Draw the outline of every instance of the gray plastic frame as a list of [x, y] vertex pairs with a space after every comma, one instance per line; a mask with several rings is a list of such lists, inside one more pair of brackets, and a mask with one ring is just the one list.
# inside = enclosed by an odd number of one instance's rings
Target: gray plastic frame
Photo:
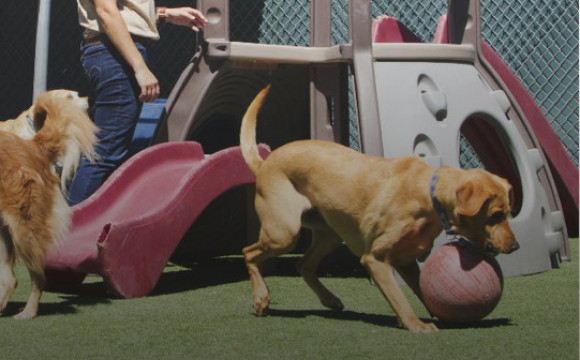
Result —
[[[348, 66], [352, 68], [357, 122], [361, 139], [361, 150], [368, 154], [391, 157], [422, 153], [426, 161], [438, 165], [458, 166], [458, 142], [461, 123], [474, 113], [484, 114], [499, 131], [521, 176], [524, 197], [521, 211], [511, 222], [522, 245], [518, 252], [499, 259], [506, 275], [518, 275], [544, 271], [569, 258], [568, 237], [560, 202], [545, 156], [515, 99], [481, 54], [478, 0], [449, 0], [448, 11], [450, 44], [373, 44], [371, 40], [371, 3], [367, 0], [349, 0], [350, 42], [330, 47], [331, 12], [327, 2], [311, 1], [311, 43], [309, 47], [256, 44], [229, 41], [229, 0], [198, 0], [198, 6], [209, 19], [209, 25], [200, 35], [198, 52], [183, 72], [167, 101], [167, 116], [158, 128], [154, 142], [186, 140], [212, 84], [223, 70], [232, 66], [262, 69], [294, 64], [310, 68], [310, 133], [312, 138], [348, 144]], [[447, 108], [446, 129], [435, 135], [426, 133], [431, 126], [442, 127], [442, 123], [434, 120], [429, 108], [443, 106], [441, 100]], [[423, 96], [417, 96], [417, 79], [422, 76], [434, 78], [439, 90]], [[404, 91], [407, 96], [400, 97], [403, 91], [393, 85], [410, 84]], [[463, 81], [456, 81], [458, 71], [464, 74]], [[459, 111], [452, 104], [462, 104]], [[418, 115], [417, 108], [424, 112]]]

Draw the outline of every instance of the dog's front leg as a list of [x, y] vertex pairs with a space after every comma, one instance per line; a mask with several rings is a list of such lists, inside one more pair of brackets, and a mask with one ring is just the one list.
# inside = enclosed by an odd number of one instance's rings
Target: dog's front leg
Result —
[[421, 321], [415, 314], [404, 294], [399, 286], [393, 273], [393, 268], [387, 259], [378, 259], [372, 254], [365, 254], [361, 259], [361, 263], [367, 268], [378, 287], [393, 309], [403, 327], [413, 332], [428, 333], [437, 331], [437, 327], [431, 323], [428, 324]]
[[42, 294], [44, 288], [45, 280], [44, 274], [39, 271], [29, 270], [31, 281], [31, 291], [29, 297], [25, 306], [23, 310], [19, 313], [13, 316], [14, 319], [21, 320], [26, 320], [31, 319], [37, 316], [40, 301]]
[[[403, 266], [396, 266], [395, 268], [404, 281], [420, 300], [424, 303], [420, 288], [420, 270], [419, 266], [415, 260], [411, 264]], [[425, 307], [432, 317], [433, 315], [428, 308], [425, 305]]]
[[422, 297], [419, 284], [420, 276], [420, 270], [418, 265], [415, 260], [411, 264], [403, 266], [396, 266], [395, 268], [404, 281], [420, 300], [422, 300]]

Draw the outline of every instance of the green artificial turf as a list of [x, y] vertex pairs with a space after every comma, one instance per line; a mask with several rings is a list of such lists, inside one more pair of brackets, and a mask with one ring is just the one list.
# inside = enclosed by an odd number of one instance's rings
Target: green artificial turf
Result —
[[[504, 293], [498, 306], [486, 319], [466, 327], [444, 327], [436, 334], [414, 334], [400, 329], [392, 311], [377, 289], [364, 276], [330, 277], [322, 279], [344, 302], [346, 310], [339, 312], [327, 311], [299, 277], [276, 271], [267, 278], [272, 298], [270, 315], [261, 319], [253, 315], [250, 285], [241, 260], [233, 258], [195, 266], [191, 269], [169, 265], [153, 295], [141, 299], [117, 300], [101, 295], [101, 279], [93, 278], [81, 296], [45, 293], [40, 308], [40, 316], [32, 321], [20, 322], [11, 318], [24, 303], [29, 285], [25, 270], [20, 263], [16, 270], [21, 285], [0, 320], [0, 359], [298, 359], [578, 359], [579, 320], [578, 277], [578, 239], [572, 241], [572, 262], [563, 263], [560, 268], [540, 274], [505, 279]], [[428, 319], [426, 312], [407, 288], [403, 288], [419, 316]]]

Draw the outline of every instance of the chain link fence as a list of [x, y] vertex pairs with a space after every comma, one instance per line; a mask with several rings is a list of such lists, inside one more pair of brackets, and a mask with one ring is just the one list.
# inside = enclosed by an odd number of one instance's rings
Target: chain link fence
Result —
[[[481, 0], [482, 35], [506, 62], [528, 90], [562, 140], [574, 161], [578, 166], [578, 122], [579, 118], [578, 95], [578, 3], [561, 0]], [[309, 0], [281, 0], [259, 1], [237, 0], [232, 8], [237, 9], [244, 3], [246, 10], [237, 12], [238, 16], [231, 19], [236, 23], [253, 24], [249, 29], [259, 28], [258, 37], [253, 30], [232, 32], [232, 40], [304, 46], [308, 45], [310, 37]], [[447, 2], [443, 0], [426, 2], [421, 0], [389, 1], [375, 1], [371, 2], [373, 17], [384, 14], [395, 17], [425, 42], [431, 41], [438, 19], [446, 13]], [[335, 0], [331, 2], [333, 8], [332, 43], [337, 44], [348, 42], [348, 4], [346, 0]], [[462, 163], [466, 167], [476, 167], [480, 165], [468, 143], [462, 138]], [[358, 139], [352, 130], [351, 143], [358, 147]], [[262, 14], [257, 20], [254, 14]]]
[[[483, 36], [500, 56], [506, 61], [539, 105], [578, 166], [578, 3], [562, 0], [481, 0]], [[0, 56], [1, 91], [0, 96], [0, 119], [13, 117], [31, 102], [34, 53], [35, 15], [39, 0], [6, 0], [0, 8], [0, 42], [4, 56]], [[236, 41], [307, 46], [310, 40], [310, 0], [230, 0], [230, 39]], [[79, 47], [83, 34], [77, 23], [76, 1], [52, 0], [50, 35], [50, 53], [48, 79], [48, 88], [71, 88], [87, 95], [88, 86], [79, 61]], [[153, 48], [151, 59], [153, 70], [160, 80], [163, 97], [167, 97], [182, 70], [194, 54], [195, 34], [187, 29], [164, 24], [160, 29], [163, 39]], [[375, 1], [372, 2], [372, 16], [387, 14], [397, 18], [423, 41], [430, 41], [437, 21], [446, 11], [446, 0], [440, 0], [427, 2], [420, 0], [390, 1]], [[329, 2], [333, 12], [332, 43], [337, 44], [348, 42], [348, 8], [346, 0], [314, 0]], [[163, 0], [156, 3], [165, 6], [195, 6], [195, 0]], [[477, 167], [477, 161], [469, 156], [461, 161]], [[358, 139], [353, 127], [351, 142], [356, 148]], [[470, 148], [464, 140], [462, 147]]]

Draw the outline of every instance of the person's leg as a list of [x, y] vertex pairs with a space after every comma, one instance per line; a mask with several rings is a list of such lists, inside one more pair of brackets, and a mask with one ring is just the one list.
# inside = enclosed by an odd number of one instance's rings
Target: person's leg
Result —
[[[87, 198], [95, 192], [109, 176], [126, 158], [141, 107], [138, 97], [139, 91], [134, 79], [132, 71], [111, 44], [104, 43], [91, 45], [84, 47], [81, 60], [89, 79], [94, 92], [94, 102], [92, 112], [93, 120], [100, 130], [98, 134], [99, 142], [95, 149], [100, 158], [93, 163], [83, 158], [75, 176], [69, 188], [69, 205], [75, 205]], [[146, 58], [146, 49], [139, 44], [138, 48]]]

